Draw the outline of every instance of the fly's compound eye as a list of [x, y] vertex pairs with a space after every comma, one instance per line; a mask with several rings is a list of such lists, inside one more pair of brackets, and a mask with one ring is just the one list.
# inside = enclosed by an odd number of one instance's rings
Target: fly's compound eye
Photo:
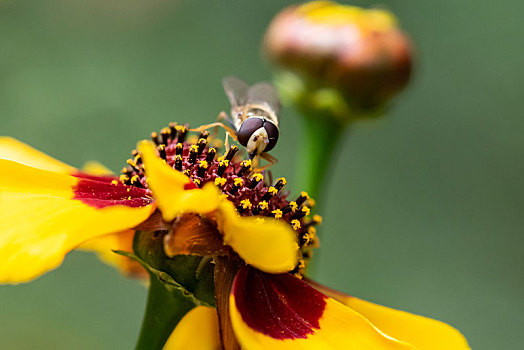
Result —
[[240, 144], [246, 147], [253, 133], [257, 130], [264, 126], [264, 120], [259, 118], [247, 118], [241, 125], [237, 133], [237, 137]]
[[276, 125], [271, 122], [267, 120], [263, 123], [263, 126], [267, 133], [269, 142], [264, 150], [264, 152], [268, 152], [274, 148], [278, 140], [279, 134], [279, 130], [276, 126]]

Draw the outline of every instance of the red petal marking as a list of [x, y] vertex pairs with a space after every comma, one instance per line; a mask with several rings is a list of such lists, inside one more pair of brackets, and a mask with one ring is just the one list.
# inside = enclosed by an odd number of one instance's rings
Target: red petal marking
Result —
[[184, 186], [184, 190], [189, 190], [198, 189], [198, 187], [193, 181], [189, 181], [191, 182], [185, 184]]
[[132, 207], [141, 207], [149, 205], [153, 201], [148, 190], [134, 186], [127, 186], [118, 181], [117, 178], [93, 176], [84, 174], [76, 174], [72, 175], [80, 179], [77, 184], [73, 189], [74, 195], [73, 199], [77, 199], [90, 206], [97, 208], [102, 208], [110, 206], [121, 205]]
[[319, 329], [319, 320], [323, 314], [327, 297], [304, 282], [288, 273], [282, 274], [270, 274], [264, 273], [251, 267], [243, 267], [235, 278], [232, 289], [234, 295], [236, 306], [245, 323], [254, 330], [276, 339], [285, 339], [306, 338], [309, 334], [313, 334], [315, 329]]

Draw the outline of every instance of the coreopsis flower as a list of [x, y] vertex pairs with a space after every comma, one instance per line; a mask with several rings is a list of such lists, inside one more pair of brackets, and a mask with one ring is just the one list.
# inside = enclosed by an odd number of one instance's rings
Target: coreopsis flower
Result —
[[288, 80], [280, 84], [284, 91], [291, 90], [294, 98], [299, 98], [318, 100], [319, 108], [323, 105], [332, 105], [332, 113], [343, 121], [362, 116], [368, 111], [382, 107], [395, 95], [404, 88], [409, 80], [411, 69], [411, 50], [409, 41], [406, 36], [398, 27], [395, 17], [388, 11], [376, 9], [364, 9], [328, 1], [315, 1], [283, 9], [273, 20], [267, 30], [264, 41], [265, 52], [272, 62], [285, 70], [295, 73], [298, 78], [294, 83]]
[[[134, 233], [133, 252], [126, 253], [150, 272], [152, 285], [164, 284], [162, 293], [172, 293], [185, 302], [192, 301], [191, 309], [175, 328], [165, 345], [165, 349], [240, 349], [469, 349], [467, 342], [458, 331], [441, 322], [380, 306], [326, 288], [306, 278], [304, 272], [312, 250], [317, 246], [316, 227], [322, 220], [309, 214], [313, 201], [303, 192], [292, 201], [283, 189], [286, 184], [284, 177], [270, 182], [270, 173], [256, 172], [249, 159], [242, 159], [240, 150], [233, 145], [221, 157], [211, 144], [215, 141], [204, 131], [194, 143], [187, 138], [187, 126], [172, 125], [159, 134], [153, 133], [153, 141], [141, 141], [120, 176], [85, 174], [12, 139], [0, 138], [0, 281], [11, 283], [26, 282], [58, 266], [68, 252], [83, 244], [98, 248], [105, 242], [118, 243], [116, 249], [130, 248], [130, 232]], [[153, 315], [156, 323], [176, 305], [159, 303], [159, 315]], [[190, 260], [196, 278], [180, 272]], [[158, 243], [160, 251], [149, 249]], [[211, 291], [212, 298], [200, 297]], [[115, 235], [120, 239], [106, 239]]]

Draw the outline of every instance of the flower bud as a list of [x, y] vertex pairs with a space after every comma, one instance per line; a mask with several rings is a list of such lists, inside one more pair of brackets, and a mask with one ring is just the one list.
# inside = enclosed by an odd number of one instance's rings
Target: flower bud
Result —
[[286, 8], [273, 19], [265, 35], [264, 48], [271, 61], [285, 69], [298, 75], [308, 89], [334, 89], [352, 111], [368, 111], [382, 107], [396, 94], [404, 88], [409, 80], [411, 69], [411, 51], [409, 39], [398, 27], [395, 17], [387, 11], [376, 9], [368, 10], [327, 1], [315, 1], [305, 4]]

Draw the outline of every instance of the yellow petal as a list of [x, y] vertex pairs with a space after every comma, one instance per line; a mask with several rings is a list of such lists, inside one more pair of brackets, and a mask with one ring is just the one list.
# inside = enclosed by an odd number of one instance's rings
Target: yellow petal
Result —
[[78, 249], [82, 250], [95, 252], [99, 258], [103, 262], [116, 268], [126, 275], [136, 277], [142, 277], [146, 278], [148, 275], [141, 265], [137, 262], [121, 255], [114, 253], [114, 250], [117, 250], [131, 252], [133, 251], [132, 247], [135, 230], [126, 230], [126, 231], [105, 235], [91, 239], [79, 246]]
[[87, 174], [98, 176], [102, 176], [113, 175], [112, 171], [102, 164], [96, 161], [89, 161], [84, 164], [84, 165], [82, 169], [83, 172]]
[[72, 173], [76, 171], [75, 168], [59, 161], [33, 148], [28, 145], [10, 137], [0, 137], [0, 159], [4, 159], [14, 161], [22, 164], [41, 169], [63, 173]]
[[421, 316], [402, 311], [371, 303], [364, 300], [353, 297], [347, 296], [343, 302], [354, 310], [360, 313], [381, 330], [394, 337], [408, 342], [414, 345], [420, 350], [466, 350], [470, 348], [464, 336], [456, 329], [442, 322]]
[[278, 273], [290, 271], [296, 266], [298, 259], [298, 246], [297, 235], [286, 222], [272, 218], [266, 217], [241, 217], [239, 215], [231, 202], [223, 201], [219, 208], [217, 220], [220, 230], [224, 236], [224, 243], [232, 247], [241, 258], [247, 263], [263, 271], [271, 273]]
[[164, 220], [171, 221], [177, 216], [184, 213], [192, 213], [203, 214], [211, 212], [217, 208], [220, 200], [218, 189], [213, 184], [206, 184], [201, 190], [195, 186], [187, 176], [169, 166], [160, 158], [156, 154], [153, 142], [143, 141], [138, 145], [138, 149], [142, 156], [148, 181], [149, 188], [152, 190], [158, 207], [162, 213]]
[[289, 274], [272, 275], [262, 273], [254, 269], [244, 269], [240, 270], [235, 279], [230, 296], [230, 315], [235, 334], [242, 348], [252, 350], [269, 349], [273, 350], [290, 349], [312, 350], [327, 349], [388, 350], [414, 350], [413, 345], [393, 339], [377, 329], [365, 318], [349, 308], [317, 291], [299, 279]]
[[147, 197], [145, 190], [112, 183], [107, 179], [96, 181], [34, 168], [6, 160], [0, 160], [0, 236], [0, 283], [16, 283], [28, 281], [60, 265], [65, 255], [80, 244], [92, 238], [114, 232], [118, 232], [135, 226], [147, 218], [154, 209], [151, 199]]
[[442, 322], [425, 317], [375, 304], [323, 286], [311, 280], [306, 281], [320, 291], [355, 310], [365, 317], [382, 331], [395, 338], [400, 339], [414, 345], [420, 350], [466, 350], [470, 348], [464, 336], [456, 329]]
[[163, 350], [184, 350], [188, 349], [209, 350], [217, 350], [221, 349], [217, 314], [216, 309], [204, 306], [198, 306], [187, 313], [178, 324], [164, 346]]

